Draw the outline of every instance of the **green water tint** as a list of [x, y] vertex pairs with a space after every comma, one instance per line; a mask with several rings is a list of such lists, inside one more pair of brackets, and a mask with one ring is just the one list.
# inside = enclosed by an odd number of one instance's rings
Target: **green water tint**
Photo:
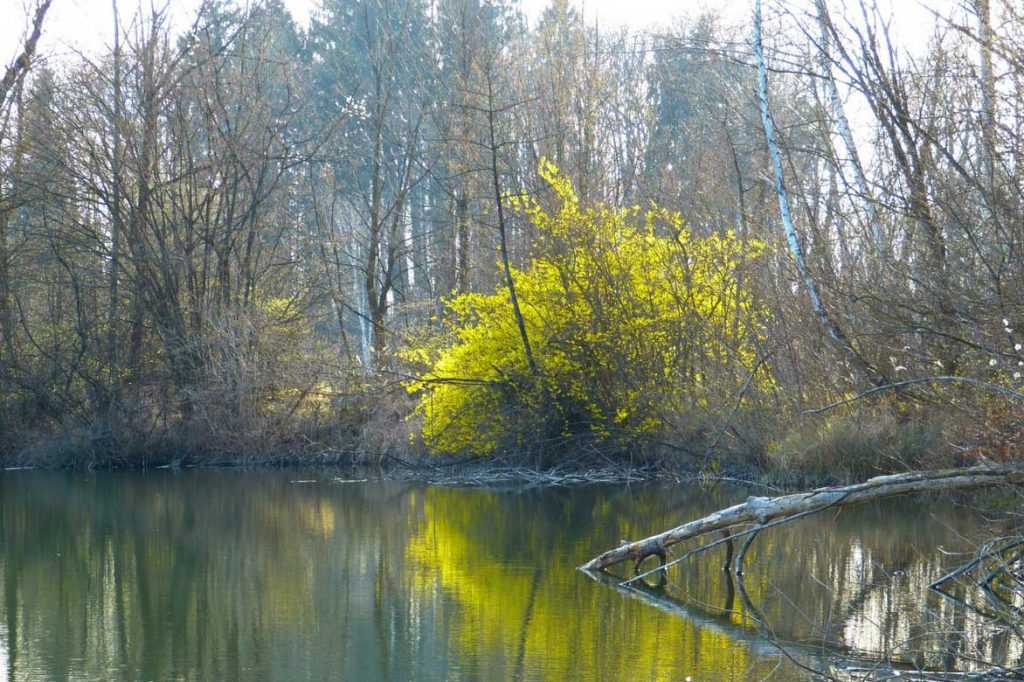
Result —
[[[762, 635], [721, 566], [721, 549], [673, 568], [666, 590], [627, 594], [575, 571], [581, 562], [625, 538], [636, 539], [744, 498], [746, 491], [657, 484], [521, 490], [454, 489], [399, 482], [336, 483], [325, 473], [205, 471], [78, 475], [37, 472], [0, 473], [0, 679], [201, 680], [473, 680], [482, 679], [605, 680], [692, 679], [696, 680], [803, 679], [807, 676]], [[797, 661], [820, 668], [858, 659], [843, 647], [894, 654], [902, 661], [939, 668], [975, 665], [961, 659], [964, 650], [1008, 661], [1022, 656], [1019, 640], [990, 635], [990, 625], [967, 608], [927, 591], [928, 584], [965, 558], [940, 552], [969, 551], [982, 534], [980, 519], [945, 502], [930, 505], [917, 498], [823, 515], [761, 534], [748, 555], [747, 591], [780, 640], [811, 642], [793, 649]], [[825, 636], [835, 647], [813, 644]]]

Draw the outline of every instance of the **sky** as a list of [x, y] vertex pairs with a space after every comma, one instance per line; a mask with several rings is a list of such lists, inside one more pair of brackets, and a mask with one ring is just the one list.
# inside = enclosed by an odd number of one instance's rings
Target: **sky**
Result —
[[[709, 9], [718, 11], [731, 23], [746, 21], [751, 11], [752, 0], [573, 0], [573, 4], [582, 10], [589, 23], [598, 21], [601, 26], [612, 27], [626, 26], [638, 29], [668, 25], [676, 17]], [[112, 17], [111, 0], [55, 0], [48, 15], [40, 53], [51, 55], [68, 55], [78, 51], [94, 55], [112, 42]], [[911, 43], [922, 43], [933, 22], [923, 4], [939, 7], [946, 6], [959, 0], [881, 0], [882, 4], [891, 8], [897, 33]], [[11, 62], [19, 49], [28, 19], [28, 8], [34, 0], [0, 0], [0, 62], [4, 67]], [[179, 26], [186, 26], [202, 0], [168, 0], [172, 17]], [[322, 0], [283, 0], [300, 24], [307, 25], [311, 13]], [[550, 0], [523, 0], [522, 5], [529, 19], [534, 21]], [[128, 16], [137, 5], [149, 6], [149, 0], [119, 0], [121, 16]]]

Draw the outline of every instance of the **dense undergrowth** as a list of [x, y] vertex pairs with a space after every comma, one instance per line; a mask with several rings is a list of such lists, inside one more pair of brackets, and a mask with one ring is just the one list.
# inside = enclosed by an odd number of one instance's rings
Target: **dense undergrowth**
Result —
[[[976, 41], [974, 31], [939, 31], [918, 56], [885, 31], [865, 35], [842, 19], [843, 3], [814, 3], [814, 12], [758, 14], [756, 47], [748, 25], [731, 27], [712, 14], [681, 20], [663, 33], [606, 30], [561, 1], [528, 23], [518, 2], [326, 1], [305, 27], [280, 3], [207, 3], [179, 25], [163, 10], [125, 16], [124, 42], [94, 54], [42, 55], [48, 1], [25, 19], [33, 26], [0, 89], [0, 466], [135, 467], [180, 463], [483, 461], [542, 469], [612, 465], [664, 471], [746, 472], [790, 485], [854, 479], [888, 471], [1019, 459], [1024, 411], [1024, 184], [1016, 171], [1024, 123], [1014, 66], [1024, 63], [1018, 16], [977, 31], [994, 42]], [[937, 13], [938, 26], [984, 25], [989, 5], [967, 3]], [[860, 101], [865, 120], [845, 127], [844, 101]], [[867, 24], [885, 25], [884, 11], [871, 1], [860, 8]]]
[[[106, 412], [18, 422], [33, 406], [7, 399], [3, 415], [3, 465], [82, 468], [137, 467], [188, 464], [374, 464], [487, 459], [496, 465], [565, 470], [610, 465], [666, 473], [741, 474], [791, 486], [859, 480], [882, 473], [1020, 458], [1020, 415], [961, 387], [882, 393], [819, 413], [804, 409], [811, 397], [795, 400], [783, 367], [772, 359], [773, 316], [756, 283], [755, 271], [769, 246], [731, 233], [695, 236], [679, 214], [656, 207], [584, 206], [569, 180], [546, 160], [539, 171], [551, 190], [544, 205], [534, 197], [509, 199], [538, 231], [531, 265], [511, 273], [521, 307], [521, 319], [514, 313], [507, 281], [490, 293], [468, 293], [449, 299], [439, 321], [410, 331], [388, 365], [373, 372], [348, 364], [316, 364], [328, 347], [300, 325], [286, 324], [287, 305], [273, 302], [259, 312], [261, 320], [234, 320], [205, 351], [207, 384], [168, 401], [166, 393], [128, 385], [134, 399], [106, 396]], [[263, 324], [257, 363], [238, 347], [256, 324]], [[809, 391], [819, 402], [850, 396], [827, 389]]]

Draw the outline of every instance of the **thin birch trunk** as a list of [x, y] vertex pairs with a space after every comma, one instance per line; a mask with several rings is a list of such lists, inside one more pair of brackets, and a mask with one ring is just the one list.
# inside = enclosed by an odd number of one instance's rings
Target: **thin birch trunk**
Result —
[[821, 68], [830, 108], [836, 121], [836, 126], [854, 174], [854, 181], [867, 219], [873, 246], [881, 260], [885, 261], [889, 260], [889, 247], [884, 230], [879, 219], [873, 197], [856, 144], [832, 70], [831, 53], [830, 49], [832, 30], [826, 0], [816, 0], [820, 30]]
[[773, 167], [775, 192], [777, 194], [782, 222], [787, 242], [813, 309], [823, 329], [836, 347], [843, 353], [855, 373], [876, 385], [887, 383], [884, 378], [866, 362], [852, 346], [843, 331], [833, 319], [823, 304], [816, 282], [807, 265], [796, 226], [793, 219], [785, 183], [781, 155], [769, 106], [767, 68], [763, 46], [761, 0], [755, 0], [754, 27], [754, 49], [758, 72], [758, 99], [765, 136]]

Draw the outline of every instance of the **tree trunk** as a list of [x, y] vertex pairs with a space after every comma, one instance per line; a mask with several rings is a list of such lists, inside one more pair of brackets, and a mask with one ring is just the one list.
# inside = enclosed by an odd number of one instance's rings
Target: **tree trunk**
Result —
[[790, 208], [788, 195], [785, 185], [781, 155], [769, 106], [768, 93], [767, 67], [763, 48], [762, 31], [761, 0], [756, 0], [755, 5], [754, 28], [754, 48], [758, 72], [758, 99], [764, 132], [774, 171], [775, 189], [778, 199], [782, 223], [790, 250], [815, 313], [822, 327], [835, 346], [844, 354], [854, 372], [877, 386], [887, 383], [884, 377], [867, 363], [852, 346], [846, 336], [825, 307], [820, 296], [817, 284], [808, 268]]
[[867, 218], [873, 248], [883, 261], [887, 261], [889, 257], [888, 241], [878, 216], [873, 198], [853, 135], [832, 71], [832, 60], [830, 47], [832, 35], [832, 23], [824, 0], [816, 0], [820, 31], [821, 49], [821, 64], [824, 82], [831, 111], [836, 120], [836, 126], [854, 174], [854, 182]]
[[493, 85], [490, 72], [488, 75], [487, 85], [488, 89], [488, 122], [491, 169], [493, 188], [497, 209], [500, 244], [500, 250], [506, 282], [509, 292], [511, 303], [523, 345], [524, 351], [531, 373], [535, 379], [540, 377], [539, 369], [532, 351], [524, 319], [519, 304], [508, 254], [507, 235], [498, 165], [498, 149], [495, 130], [495, 115], [496, 111], [493, 94]]
[[1008, 466], [979, 466], [974, 468], [914, 472], [876, 477], [855, 485], [819, 488], [811, 491], [775, 497], [750, 497], [746, 501], [639, 541], [628, 543], [607, 551], [584, 564], [580, 569], [589, 571], [602, 570], [627, 560], [641, 561], [652, 555], [664, 557], [667, 549], [671, 546], [715, 532], [743, 525], [758, 529], [787, 522], [797, 518], [830, 509], [905, 494], [959, 490], [1004, 484], [1024, 485], [1024, 468]]
[[468, 293], [469, 287], [469, 212], [466, 183], [464, 181], [456, 200], [456, 219], [457, 237], [456, 260], [456, 294]]
[[8, 102], [8, 98], [15, 89], [17, 84], [22, 80], [30, 68], [33, 60], [38, 42], [42, 34], [43, 22], [53, 0], [43, 0], [37, 5], [32, 24], [32, 28], [25, 42], [22, 52], [6, 70], [3, 77], [0, 81], [0, 113], [4, 110]]
[[122, 228], [121, 121], [122, 114], [120, 29], [117, 0], [111, 0], [114, 20], [114, 54], [112, 134], [111, 173], [112, 178], [111, 221], [111, 246], [109, 270], [108, 312], [107, 317], [108, 407], [116, 406], [120, 398], [120, 391], [119, 314], [119, 301], [120, 257]]
[[981, 120], [982, 143], [981, 148], [981, 163], [984, 176], [983, 182], [994, 199], [995, 171], [995, 134], [996, 118], [995, 103], [996, 97], [992, 55], [992, 34], [990, 0], [975, 0], [975, 9], [978, 16], [978, 35], [980, 50], [981, 74], [981, 99], [982, 103]]
[[10, 270], [9, 272], [10, 258], [8, 251], [7, 234], [11, 210], [5, 206], [0, 205], [0, 340], [0, 358], [7, 363], [14, 363], [14, 350], [13, 341], [14, 325], [11, 302]]

